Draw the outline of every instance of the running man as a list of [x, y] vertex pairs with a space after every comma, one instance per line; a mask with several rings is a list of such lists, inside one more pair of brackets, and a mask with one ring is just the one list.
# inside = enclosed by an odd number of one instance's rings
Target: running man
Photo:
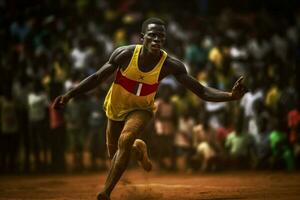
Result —
[[220, 102], [240, 99], [244, 94], [246, 90], [242, 83], [243, 77], [239, 78], [234, 85], [231, 92], [225, 92], [215, 89], [203, 86], [193, 77], [189, 76], [183, 63], [175, 58], [168, 55], [165, 51], [161, 49], [166, 39], [166, 25], [161, 19], [155, 18], [150, 18], [143, 22], [141, 36], [142, 45], [131, 45], [118, 48], [114, 51], [108, 61], [96, 72], [85, 79], [76, 87], [72, 89], [65, 94], [57, 97], [52, 105], [56, 109], [63, 108], [71, 98], [78, 96], [95, 88], [109, 77], [115, 75], [114, 81], [110, 89], [107, 94], [104, 104], [104, 109], [108, 118], [106, 134], [106, 140], [109, 156], [112, 160], [110, 169], [103, 189], [97, 196], [97, 200], [109, 200], [112, 191], [127, 167], [132, 152], [136, 154], [139, 164], [147, 171], [151, 171], [152, 165], [148, 157], [146, 144], [141, 140], [137, 138], [143, 131], [147, 124], [153, 116], [155, 95], [160, 81], [168, 75], [172, 75], [182, 84], [202, 99], [207, 101]]

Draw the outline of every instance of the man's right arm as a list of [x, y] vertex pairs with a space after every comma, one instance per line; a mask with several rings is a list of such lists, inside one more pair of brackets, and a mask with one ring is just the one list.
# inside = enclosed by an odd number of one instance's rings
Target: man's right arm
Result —
[[118, 61], [124, 49], [125, 48], [117, 48], [112, 54], [109, 60], [96, 72], [83, 80], [75, 87], [69, 91], [65, 94], [57, 97], [53, 103], [53, 107], [56, 109], [64, 107], [67, 102], [72, 98], [78, 96], [87, 92], [97, 87], [98, 86], [114, 73], [118, 67], [119, 66]]
[[83, 80], [74, 88], [67, 92], [65, 95], [67, 95], [69, 99], [73, 98], [74, 97], [85, 93], [95, 88], [100, 84], [105, 81], [108, 77], [114, 73], [117, 68], [117, 65], [108, 61], [96, 72]]

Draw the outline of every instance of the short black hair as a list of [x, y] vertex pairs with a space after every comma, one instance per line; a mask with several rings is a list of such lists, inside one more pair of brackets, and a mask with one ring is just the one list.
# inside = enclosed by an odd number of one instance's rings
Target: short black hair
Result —
[[162, 20], [158, 18], [152, 17], [147, 19], [143, 22], [142, 27], [142, 33], [145, 33], [149, 24], [154, 24], [166, 26], [166, 23]]

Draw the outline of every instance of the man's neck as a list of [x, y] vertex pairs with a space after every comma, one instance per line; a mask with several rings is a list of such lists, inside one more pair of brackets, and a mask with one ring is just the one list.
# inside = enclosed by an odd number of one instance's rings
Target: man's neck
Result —
[[160, 57], [161, 53], [161, 51], [151, 52], [146, 48], [143, 46], [142, 45], [141, 52], [141, 57], [148, 59], [149, 58], [153, 59], [154, 58]]

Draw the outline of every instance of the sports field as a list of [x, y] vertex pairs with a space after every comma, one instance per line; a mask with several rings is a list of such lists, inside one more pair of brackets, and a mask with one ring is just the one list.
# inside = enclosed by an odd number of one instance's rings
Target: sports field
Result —
[[[241, 199], [262, 200], [300, 200], [300, 173], [271, 172], [228, 172], [213, 174], [208, 174], [194, 173], [190, 174], [182, 173], [164, 173], [155, 171], [148, 173], [138, 170], [128, 170], [113, 192], [112, 196], [112, 200], [205, 200], [237, 200]], [[2, 176], [0, 179], [0, 200], [7, 200], [30, 199], [32, 200], [53, 199], [62, 200], [95, 200], [96, 194], [102, 187], [104, 183], [106, 173], [102, 173], [67, 175], [45, 175], [23, 176]]]

